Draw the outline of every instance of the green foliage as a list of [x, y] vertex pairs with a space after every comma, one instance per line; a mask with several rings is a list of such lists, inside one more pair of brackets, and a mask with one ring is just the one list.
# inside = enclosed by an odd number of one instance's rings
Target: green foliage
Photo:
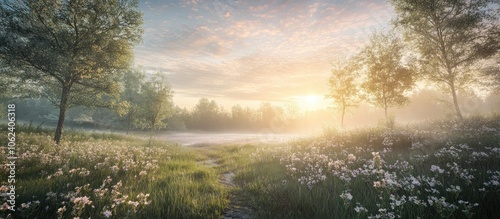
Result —
[[495, 14], [494, 8], [499, 6], [498, 1], [490, 0], [479, 0], [475, 1], [461, 0], [424, 0], [420, 1], [408, 0], [391, 0], [397, 15], [395, 24], [403, 29], [408, 41], [413, 43], [417, 49], [420, 56], [419, 61], [421, 71], [428, 80], [447, 86], [452, 96], [457, 117], [462, 118], [456, 91], [473, 82], [477, 77], [470, 68], [477, 61], [494, 55], [500, 47], [499, 19], [498, 10]]
[[144, 82], [145, 75], [143, 71], [139, 69], [135, 68], [131, 68], [126, 71], [122, 80], [122, 91], [120, 96], [120, 100], [125, 104], [125, 108], [124, 106], [125, 111], [122, 115], [125, 119], [127, 133], [133, 124], [137, 121], [139, 113], [141, 109], [140, 107], [141, 95], [140, 97], [141, 88]]
[[387, 121], [387, 111], [389, 107], [404, 105], [409, 102], [409, 98], [404, 93], [412, 89], [415, 82], [413, 74], [415, 74], [406, 63], [403, 63], [403, 58], [404, 46], [397, 36], [392, 33], [384, 34], [375, 33], [372, 37], [369, 45], [364, 48], [359, 55], [358, 59], [361, 63], [366, 71], [366, 80], [363, 82], [362, 87], [368, 95], [367, 98], [370, 102], [384, 109]]
[[6, 109], [2, 103], [0, 103], [0, 110], [1, 108], [0, 113], [0, 119], [4, 119], [6, 115], [5, 109]]
[[495, 56], [492, 57], [489, 63], [486, 63], [486, 67], [482, 68], [481, 71], [484, 77], [481, 79], [485, 79], [481, 82], [488, 87], [492, 87], [494, 92], [500, 93], [500, 52], [497, 52]]
[[[28, 78], [38, 81], [43, 81], [47, 89], [73, 85], [106, 93], [111, 93], [115, 87], [109, 77], [115, 74], [117, 70], [128, 67], [132, 58], [132, 44], [139, 42], [142, 31], [139, 27], [142, 23], [141, 13], [137, 9], [137, 2], [121, 1], [72, 2], [60, 1], [41, 2], [25, 1], [17, 1], [2, 4], [0, 22], [5, 29], [0, 33], [0, 53], [2, 58], [6, 60], [8, 65], [23, 70], [17, 73], [20, 78]], [[78, 93], [82, 95], [87, 93]]]
[[351, 61], [345, 62], [340, 61], [334, 64], [329, 82], [330, 91], [325, 97], [333, 99], [334, 103], [336, 109], [341, 112], [341, 128], [344, 124], [344, 116], [347, 109], [353, 107], [357, 107], [360, 100], [359, 87], [355, 80], [359, 77], [356, 71], [356, 67], [352, 59]]
[[193, 109], [192, 114], [193, 120], [193, 124], [195, 129], [207, 130], [214, 129], [221, 126], [223, 121], [221, 118], [223, 113], [222, 110], [214, 100], [210, 100], [206, 98], [201, 98]]
[[166, 76], [159, 71], [158, 73], [154, 74], [152, 78], [144, 83], [141, 88], [140, 98], [139, 103], [140, 110], [137, 111], [138, 115], [135, 120], [138, 127], [149, 129], [153, 131], [167, 126], [165, 119], [166, 119], [172, 116], [173, 111], [172, 92], [168, 83]]
[[6, 1], [0, 5], [0, 26], [4, 27], [0, 34], [0, 59], [5, 60], [8, 66], [20, 70], [11, 72], [21, 79], [30, 79], [43, 85], [43, 90], [56, 106], [60, 108], [59, 119], [54, 140], [59, 143], [62, 133], [62, 129], [67, 108], [76, 103], [86, 105], [102, 105], [101, 99], [108, 105], [115, 104], [106, 102], [111, 96], [116, 95], [118, 87], [115, 82], [117, 74], [130, 65], [133, 55], [132, 46], [140, 41], [141, 35], [142, 14], [138, 11], [138, 3], [134, 1], [85, 1], [81, 2], [73, 1], [37, 1], [20, 0], [16, 1]]
[[234, 124], [234, 128], [237, 129], [247, 129], [254, 128], [257, 126], [256, 121], [257, 120], [256, 115], [258, 113], [248, 107], [244, 108], [239, 105], [234, 105], [231, 109], [231, 119]]

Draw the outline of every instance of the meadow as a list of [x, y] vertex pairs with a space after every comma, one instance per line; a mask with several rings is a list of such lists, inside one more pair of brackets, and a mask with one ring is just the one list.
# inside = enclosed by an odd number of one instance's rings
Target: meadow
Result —
[[[16, 206], [14, 214], [15, 218], [213, 218], [217, 218], [227, 204], [226, 195], [227, 191], [217, 181], [216, 170], [197, 163], [197, 155], [178, 146], [154, 140], [150, 145], [147, 140], [119, 135], [88, 133], [66, 133], [64, 142], [59, 145], [54, 144], [50, 130], [39, 129], [35, 130], [25, 128], [17, 131], [18, 159], [16, 178]], [[2, 165], [0, 176], [7, 183], [8, 166]], [[1, 218], [11, 213], [6, 203], [1, 206]], [[1, 189], [4, 204], [8, 188], [3, 183]], [[6, 163], [6, 154], [2, 154], [1, 162]], [[6, 142], [6, 134], [2, 133], [2, 142]]]
[[[22, 218], [143, 218], [220, 218], [228, 207], [230, 194], [244, 200], [242, 204], [253, 209], [253, 218], [497, 218], [500, 212], [500, 114], [486, 116], [476, 116], [460, 120], [446, 119], [405, 126], [397, 126], [392, 129], [380, 127], [343, 131], [333, 129], [327, 130], [320, 136], [300, 139], [282, 144], [241, 144], [195, 147], [183, 147], [155, 140], [149, 146], [147, 140], [119, 135], [74, 133], [67, 135], [61, 146], [54, 145], [50, 133], [38, 130], [18, 130], [19, 163], [16, 187], [18, 192], [16, 211]], [[234, 187], [227, 187], [219, 181], [227, 172], [234, 172]], [[6, 179], [8, 170], [4, 167], [1, 172], [0, 177]], [[6, 217], [9, 212], [3, 206], [1, 216]], [[205, 161], [211, 161], [216, 165], [207, 165]]]
[[500, 214], [500, 115], [493, 115], [488, 117], [472, 117], [462, 121], [450, 120], [435, 121], [417, 125], [392, 129], [378, 128], [369, 128], [344, 132], [326, 131], [323, 137], [300, 140], [286, 145], [271, 147], [257, 147], [255, 152], [247, 152], [252, 159], [247, 164], [236, 171], [236, 179], [257, 209], [258, 218], [497, 218]]

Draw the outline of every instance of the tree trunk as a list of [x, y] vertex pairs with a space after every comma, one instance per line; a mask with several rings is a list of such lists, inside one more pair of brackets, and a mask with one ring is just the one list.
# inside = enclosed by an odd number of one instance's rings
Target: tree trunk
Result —
[[384, 106], [385, 118], [386, 123], [390, 122], [388, 120], [387, 106]]
[[131, 118], [132, 116], [130, 112], [129, 112], [127, 116], [127, 128], [126, 133], [128, 136], [130, 128], [131, 124]]
[[344, 128], [344, 123], [345, 109], [346, 108], [345, 105], [342, 109], [341, 125], [341, 128]]
[[463, 118], [458, 102], [458, 99], [456, 93], [455, 87], [453, 83], [450, 86], [453, 98], [453, 101], [456, 112], [458, 117], [462, 120]]
[[151, 144], [154, 133], [155, 135], [155, 130], [154, 126], [153, 126], [150, 131], [150, 136], [148, 145], [149, 151], [151, 148]]
[[69, 86], [63, 86], [59, 107], [59, 117], [55, 133], [54, 140], [55, 144], [59, 144], [62, 136], [62, 131], [64, 123], [66, 111], [68, 103], [68, 100], [70, 88]]

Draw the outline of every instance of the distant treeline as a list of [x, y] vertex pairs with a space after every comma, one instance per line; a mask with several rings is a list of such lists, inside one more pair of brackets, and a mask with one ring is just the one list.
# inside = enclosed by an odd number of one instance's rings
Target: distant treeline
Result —
[[[257, 108], [244, 107], [236, 104], [228, 110], [221, 106], [214, 100], [210, 100], [206, 98], [201, 98], [196, 106], [190, 109], [174, 106], [171, 117], [165, 119], [166, 127], [159, 129], [165, 131], [247, 131], [252, 132], [259, 131], [286, 132], [319, 129], [325, 126], [337, 125], [337, 120], [341, 119], [338, 114], [327, 109], [310, 112], [299, 113], [295, 105], [277, 106], [265, 101]], [[109, 129], [126, 131], [128, 126], [128, 119], [126, 115], [120, 116], [117, 111], [108, 108], [76, 106], [70, 109], [67, 114], [66, 126], [96, 129]], [[58, 110], [46, 98], [25, 98], [8, 100], [9, 103], [15, 102], [18, 113], [18, 119], [26, 123], [31, 122], [33, 126], [43, 125], [56, 126], [58, 117]], [[446, 112], [447, 104], [436, 104], [434, 99], [438, 93], [430, 90], [424, 90], [411, 96], [412, 101], [409, 105], [394, 112], [401, 122], [429, 119], [433, 117], [446, 116], [446, 113], [435, 113], [441, 111]], [[494, 111], [500, 102], [500, 97], [496, 95], [491, 95], [484, 100], [471, 97], [463, 101], [462, 105], [466, 114], [479, 114]], [[373, 111], [374, 108], [367, 105], [363, 105], [347, 114], [347, 121], [350, 126], [373, 124], [377, 122], [377, 113], [382, 114], [382, 112]], [[128, 129], [138, 131], [142, 128], [132, 125]]]
[[[325, 110], [299, 114], [292, 112], [287, 107], [275, 106], [268, 102], [263, 102], [259, 108], [255, 109], [238, 105], [233, 106], [229, 112], [217, 104], [215, 100], [210, 100], [206, 98], [201, 98], [196, 106], [191, 109], [174, 107], [171, 117], [164, 120], [166, 127], [159, 130], [182, 131], [190, 130], [205, 131], [259, 131], [266, 130], [274, 132], [281, 132], [298, 131], [307, 127], [315, 126], [323, 121], [330, 120], [333, 116], [331, 111]], [[121, 116], [114, 110], [106, 108], [76, 106], [68, 110], [66, 122], [66, 126], [88, 128], [121, 130], [126, 131], [128, 126], [128, 120], [126, 116]], [[19, 120], [26, 123], [30, 123], [34, 126], [42, 125], [53, 126], [57, 125], [58, 111], [48, 100], [41, 98], [27, 98], [23, 99], [12, 100], [16, 103]], [[142, 129], [133, 125], [128, 129], [137, 131]]]

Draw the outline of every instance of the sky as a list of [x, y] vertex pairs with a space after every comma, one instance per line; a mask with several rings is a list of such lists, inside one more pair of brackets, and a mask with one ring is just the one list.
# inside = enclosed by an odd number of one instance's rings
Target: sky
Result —
[[332, 61], [336, 59], [344, 59], [362, 47], [374, 30], [388, 30], [394, 14], [391, 6], [384, 0], [363, 1], [349, 0], [312, 1], [272, 0], [264, 1], [202, 0], [168, 1], [140, 1], [140, 8], [143, 12], [144, 20], [143, 42], [135, 47], [135, 64], [150, 72], [160, 71], [167, 75], [174, 93], [174, 101], [177, 106], [191, 108], [203, 97], [214, 100], [228, 110], [235, 104], [252, 107], [256, 107], [262, 102], [270, 102], [276, 105], [284, 105], [291, 102], [296, 102], [301, 110], [312, 110], [326, 108], [329, 102], [323, 98], [328, 91], [328, 82]]

